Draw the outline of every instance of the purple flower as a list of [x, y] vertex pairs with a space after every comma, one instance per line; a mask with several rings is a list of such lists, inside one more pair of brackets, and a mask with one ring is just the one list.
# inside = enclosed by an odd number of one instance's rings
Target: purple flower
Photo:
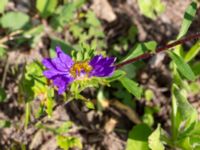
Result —
[[60, 47], [56, 47], [56, 49], [57, 57], [50, 59], [52, 58], [47, 58], [43, 59], [42, 64], [49, 70], [45, 70], [43, 73], [47, 78], [52, 80], [54, 85], [58, 87], [58, 93], [61, 94], [67, 89], [68, 85], [74, 81], [75, 80], [80, 80], [85, 78], [89, 78], [94, 76], [99, 77], [104, 77], [111, 76], [115, 69], [114, 64], [114, 63], [116, 59], [113, 57], [104, 57], [101, 55], [97, 55], [93, 57], [90, 61], [84, 61], [76, 62], [72, 60], [72, 58], [63, 52]]

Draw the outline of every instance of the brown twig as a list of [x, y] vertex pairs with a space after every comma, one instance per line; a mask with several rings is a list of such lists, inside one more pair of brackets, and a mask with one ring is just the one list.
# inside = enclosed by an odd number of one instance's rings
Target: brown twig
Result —
[[170, 48], [171, 48], [184, 43], [191, 40], [195, 39], [200, 38], [200, 31], [199, 33], [193, 34], [187, 37], [176, 41], [170, 44], [166, 45], [162, 47], [158, 47], [155, 51], [155, 53], [148, 53], [148, 52], [143, 54], [136, 57], [123, 62], [115, 65], [116, 69], [123, 67], [123, 66], [137, 61], [143, 59], [147, 58], [158, 53], [169, 49]]
[[14, 32], [13, 32], [6, 36], [1, 39], [0, 40], [0, 44], [2, 44], [10, 40], [13, 40], [13, 37], [21, 33], [22, 31], [23, 30], [19, 30]]

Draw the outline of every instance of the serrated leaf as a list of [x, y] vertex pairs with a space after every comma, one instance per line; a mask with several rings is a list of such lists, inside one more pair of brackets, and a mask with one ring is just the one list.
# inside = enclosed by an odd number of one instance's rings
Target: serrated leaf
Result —
[[40, 14], [43, 18], [46, 18], [50, 16], [54, 11], [57, 5], [58, 1], [59, 0], [37, 0], [36, 3], [36, 7], [38, 10]]
[[192, 70], [188, 64], [184, 62], [183, 58], [182, 58], [175, 53], [174, 52], [170, 52], [169, 54], [172, 59], [176, 65], [177, 68], [180, 73], [189, 80], [195, 80], [195, 75]]
[[185, 12], [184, 17], [180, 31], [177, 37], [177, 39], [179, 39], [183, 37], [187, 32], [195, 16], [197, 8], [197, 3], [193, 1], [187, 8]]
[[194, 45], [192, 47], [186, 54], [184, 59], [187, 63], [188, 62], [191, 60], [199, 53], [200, 49], [200, 41], [198, 42]]
[[151, 129], [145, 124], [142, 124], [134, 126], [130, 132], [129, 131], [128, 139], [126, 147], [126, 150], [149, 150], [148, 145], [148, 137], [151, 133]]
[[138, 99], [142, 98], [141, 97], [142, 92], [142, 88], [138, 86], [138, 84], [132, 80], [126, 77], [123, 77], [118, 80], [122, 83], [122, 84], [127, 90], [128, 91], [132, 94]]
[[149, 146], [151, 150], [164, 150], [164, 145], [162, 143], [160, 139], [161, 133], [161, 129], [159, 124], [157, 128], [152, 134], [151, 132], [151, 134], [148, 138], [148, 140]]
[[20, 12], [9, 12], [5, 14], [4, 14], [1, 19], [0, 22], [3, 28], [7, 28], [11, 30], [15, 30], [23, 28], [28, 22], [29, 20], [29, 16], [27, 14]]

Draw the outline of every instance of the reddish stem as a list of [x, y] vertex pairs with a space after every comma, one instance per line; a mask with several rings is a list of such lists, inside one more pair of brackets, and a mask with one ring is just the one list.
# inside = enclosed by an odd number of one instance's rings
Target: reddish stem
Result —
[[152, 53], [145, 53], [136, 57], [125, 61], [121, 63], [115, 65], [116, 69], [120, 68], [125, 65], [135, 62], [139, 60], [147, 58], [158, 53], [166, 50], [173, 47], [184, 43], [191, 40], [195, 39], [200, 38], [200, 31], [199, 33], [193, 34], [187, 37], [176, 41], [170, 44], [166, 45], [162, 47], [159, 47], [156, 49], [154, 54]]

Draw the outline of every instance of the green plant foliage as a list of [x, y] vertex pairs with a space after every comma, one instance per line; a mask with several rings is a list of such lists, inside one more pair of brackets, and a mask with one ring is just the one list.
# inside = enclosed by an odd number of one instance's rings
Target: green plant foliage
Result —
[[184, 62], [183, 58], [177, 55], [176, 53], [172, 52], [168, 54], [170, 54], [170, 56], [176, 65], [177, 68], [181, 74], [189, 80], [195, 80], [195, 78], [196, 78], [194, 73], [193, 72], [191, 68], [188, 64]]
[[67, 133], [72, 126], [73, 124], [73, 123], [69, 121], [64, 123], [63, 123], [60, 127], [56, 129], [56, 133], [62, 135], [60, 134]]
[[181, 27], [180, 31], [177, 37], [177, 39], [179, 39], [183, 37], [187, 32], [195, 16], [197, 8], [197, 3], [193, 1], [188, 7], [185, 12], [183, 21]]
[[153, 91], [149, 89], [145, 90], [145, 94], [144, 92], [145, 98], [148, 102], [149, 101], [153, 99], [154, 95]]
[[33, 27], [30, 29], [26, 31], [24, 31], [23, 35], [24, 37], [29, 39], [31, 44], [31, 47], [34, 48], [41, 39], [41, 38], [43, 34], [44, 26], [43, 25], [39, 25], [35, 27]]
[[4, 56], [5, 55], [6, 51], [3, 47], [0, 47], [0, 58]]
[[[117, 58], [115, 65], [124, 61], [135, 58], [144, 54], [156, 55], [157, 42], [153, 41], [138, 42], [141, 32], [137, 22], [138, 20], [133, 19], [134, 23], [126, 26], [118, 19], [112, 22], [107, 22], [96, 17], [102, 17], [93, 5], [93, 1], [79, 0], [36, 0], [34, 8], [30, 8], [31, 3], [27, 0], [27, 4], [16, 1], [0, 0], [0, 44], [0, 56], [1, 60], [0, 77], [4, 79], [3, 75], [5, 72], [6, 78], [6, 83], [4, 87], [0, 89], [0, 100], [1, 108], [8, 107], [19, 106], [20, 113], [15, 116], [9, 116], [12, 109], [4, 113], [6, 119], [0, 119], [0, 129], [5, 133], [3, 128], [7, 128], [11, 127], [12, 131], [22, 132], [24, 138], [31, 125], [31, 130], [35, 127], [42, 131], [46, 138], [46, 132], [57, 142], [57, 149], [84, 149], [85, 144], [76, 134], [82, 136], [82, 131], [95, 128], [101, 128], [103, 124], [97, 124], [87, 127], [83, 124], [75, 124], [62, 118], [56, 119], [52, 115], [57, 114], [56, 110], [60, 111], [59, 106], [67, 106], [73, 100], [77, 100], [81, 101], [77, 108], [84, 111], [91, 122], [107, 121], [104, 116], [111, 118], [107, 113], [116, 109], [120, 113], [127, 115], [126, 109], [119, 108], [111, 102], [119, 100], [121, 105], [130, 110], [136, 111], [142, 123], [134, 125], [129, 132], [125, 150], [159, 150], [170, 149], [193, 150], [200, 150], [200, 123], [198, 119], [198, 112], [189, 102], [187, 98], [194, 97], [198, 97], [200, 89], [199, 79], [200, 75], [200, 64], [199, 59], [200, 43], [199, 39], [195, 44], [188, 43], [188, 46], [179, 45], [172, 48], [173, 52], [168, 52], [170, 59], [164, 59], [160, 68], [148, 66], [148, 59], [142, 60], [136, 59], [136, 62], [128, 64], [120, 68], [116, 68], [112, 76], [106, 77], [88, 77], [75, 79], [71, 82], [63, 95], [58, 95], [57, 87], [52, 84], [53, 82], [44, 77], [43, 72], [46, 68], [39, 61], [31, 61], [37, 59], [37, 56], [54, 58], [56, 54], [55, 50], [56, 46], [60, 46], [65, 53], [71, 56], [74, 62], [80, 61], [89, 62], [96, 55], [108, 56], [113, 56]], [[165, 6], [162, 0], [138, 0], [137, 2], [140, 10], [143, 15], [157, 22], [156, 18], [164, 12]], [[177, 39], [183, 38], [187, 33], [196, 16], [198, 0], [193, 0], [186, 9]], [[163, 109], [163, 102], [155, 103], [159, 95], [168, 97], [171, 102], [171, 114], [170, 131], [164, 130], [166, 126], [161, 126], [157, 119]], [[12, 137], [11, 147], [5, 147], [8, 145], [6, 141], [0, 142], [3, 149], [24, 149], [28, 148], [32, 141], [27, 140], [29, 144], [24, 144]], [[118, 128], [114, 128], [111, 134], [116, 132], [119, 133], [127, 134], [126, 122], [120, 123]], [[165, 84], [156, 76], [162, 74], [170, 78], [170, 83]], [[19, 60], [15, 65], [15, 60], [10, 62], [10, 59], [14, 54], [19, 55]], [[51, 65], [55, 65], [52, 70], [56, 68], [56, 73], [60, 74], [58, 64], [51, 63]], [[149, 29], [149, 25], [144, 24], [144, 30]], [[7, 60], [9, 64], [8, 68], [3, 66]], [[152, 69], [151, 74], [146, 76], [150, 68]], [[121, 15], [120, 9], [114, 13]], [[159, 72], [167, 69], [169, 72]], [[98, 145], [91, 143], [98, 149]], [[153, 87], [159, 88], [157, 92]], [[78, 104], [73, 103], [72, 108]], [[25, 126], [26, 133], [22, 131]], [[36, 54], [36, 56], [29, 56], [32, 54]], [[14, 89], [11, 93], [10, 87]], [[83, 69], [81, 64], [79, 69]], [[65, 71], [60, 72], [65, 75]], [[98, 109], [92, 111], [88, 109]], [[16, 121], [20, 117], [20, 122]], [[128, 120], [128, 126], [131, 125]], [[126, 6], [123, 2], [122, 6]], [[156, 95], [154, 98], [154, 91]]]
[[116, 70], [112, 76], [111, 77], [107, 77], [106, 79], [108, 82], [112, 82], [118, 80], [126, 75], [126, 72], [125, 72], [121, 70]]
[[141, 87], [139, 87], [137, 83], [130, 79], [126, 77], [121, 77], [123, 78], [119, 78], [121, 79], [119, 80], [126, 89], [138, 99], [142, 98], [141, 97], [142, 91], [143, 91]]
[[162, 143], [160, 139], [161, 135], [161, 129], [159, 124], [157, 128], [157, 129], [151, 133], [151, 134], [148, 138], [148, 140], [149, 146], [151, 150], [164, 150], [165, 149], [163, 144]]
[[22, 29], [29, 21], [29, 16], [27, 14], [20, 12], [7, 12], [9, 13], [5, 13], [2, 17], [0, 21], [0, 23], [3, 28], [7, 28], [13, 31], [13, 30]]
[[53, 100], [54, 94], [54, 90], [52, 88], [48, 88], [50, 89], [47, 89], [47, 94], [45, 102], [44, 101], [46, 108], [46, 112], [50, 118], [52, 115], [54, 104], [54, 98]]
[[6, 98], [7, 94], [6, 96], [6, 93], [4, 89], [0, 87], [0, 103], [3, 102], [5, 102]]
[[[198, 122], [198, 115], [196, 110], [190, 105], [185, 96], [183, 96], [183, 92], [175, 85], [173, 85], [173, 90], [172, 88], [173, 93], [173, 97], [172, 101], [173, 105], [172, 122], [172, 128], [173, 138], [173, 142], [176, 143], [175, 146], [179, 147], [185, 150], [188, 149], [188, 150], [192, 149], [191, 150], [197, 145], [195, 144], [200, 144], [198, 140], [198, 142], [192, 142], [193, 138], [197, 136], [198, 138], [198, 130], [200, 129], [197, 129], [199, 125]], [[195, 134], [195, 130], [197, 131]]]
[[145, 124], [142, 124], [134, 126], [130, 132], [129, 131], [128, 139], [126, 147], [126, 150], [131, 150], [135, 149], [140, 150], [149, 150], [148, 145], [148, 138], [151, 133], [151, 129]]
[[65, 136], [57, 136], [56, 138], [58, 146], [64, 150], [69, 150], [71, 148], [75, 148], [73, 147], [80, 148], [81, 150], [82, 146], [80, 139], [75, 137]]
[[139, 0], [138, 2], [141, 13], [145, 15], [147, 17], [152, 19], [156, 19], [156, 16], [159, 15], [164, 12], [165, 8], [164, 4], [160, 1], [162, 0]]
[[195, 75], [198, 76], [200, 75], [200, 62], [197, 62], [193, 64], [192, 69]]
[[198, 55], [198, 54], [200, 50], [200, 41], [198, 42], [194, 45], [191, 47], [191, 48], [186, 54], [184, 58], [185, 62], [189, 62], [190, 61], [197, 55]]
[[7, 120], [1, 120], [0, 118], [0, 129], [3, 128], [9, 128], [11, 126], [11, 122]]
[[51, 21], [52, 26], [57, 29], [61, 28], [61, 27], [63, 28], [66, 24], [70, 23], [70, 21], [74, 18], [74, 14], [76, 10], [76, 6], [75, 3], [66, 3], [65, 5], [61, 6], [59, 6], [57, 10], [56, 10], [54, 15]]
[[40, 14], [43, 18], [46, 18], [50, 16], [54, 11], [57, 5], [58, 1], [59, 0], [37, 0], [36, 3], [36, 7], [38, 10]]
[[8, 2], [8, 0], [1, 0], [0, 11], [0, 13], [3, 13]]
[[[197, 112], [189, 103], [185, 97], [180, 91], [180, 89], [178, 89], [174, 84], [173, 89], [173, 98], [175, 99], [177, 108], [177, 112], [176, 116], [180, 118], [176, 120], [178, 121], [178, 120], [182, 121], [180, 123], [183, 121], [186, 121], [185, 125], [183, 126], [185, 126], [185, 130], [188, 129], [189, 129], [189, 127], [195, 123], [197, 119]], [[177, 128], [179, 128], [178, 126]]]
[[45, 129], [45, 130], [50, 132], [54, 134], [56, 137], [57, 145], [64, 150], [69, 150], [71, 148], [77, 148], [82, 149], [82, 145], [81, 141], [78, 137], [72, 136], [68, 136], [66, 135], [69, 131], [73, 124], [73, 123], [69, 121], [64, 123], [58, 127], [54, 128], [56, 127], [51, 127], [44, 125], [40, 123], [37, 124], [37, 127], [41, 129]]
[[155, 49], [157, 45], [158, 44], [154, 41], [148, 41], [150, 42], [140, 43], [138, 44], [132, 49], [130, 51], [127, 55], [123, 61], [133, 58], [134, 58], [140, 55], [145, 53], [146, 52], [154, 52]]

